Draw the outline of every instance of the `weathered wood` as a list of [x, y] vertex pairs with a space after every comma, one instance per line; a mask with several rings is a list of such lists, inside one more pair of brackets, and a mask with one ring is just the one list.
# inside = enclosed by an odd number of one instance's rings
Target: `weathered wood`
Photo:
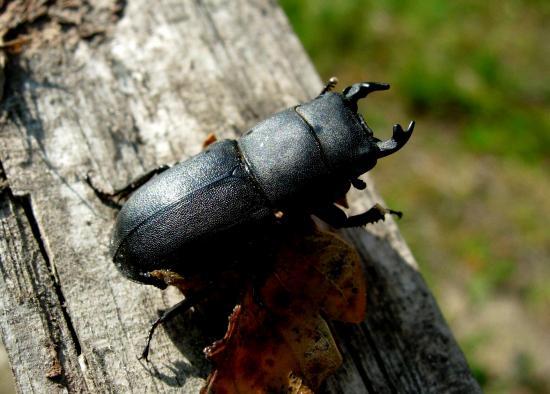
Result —
[[[150, 323], [158, 311], [178, 301], [178, 294], [131, 283], [120, 276], [108, 258], [108, 239], [115, 212], [101, 203], [82, 179], [89, 169], [108, 187], [117, 188], [159, 164], [176, 162], [198, 152], [205, 136], [214, 130], [220, 137], [234, 137], [266, 115], [312, 97], [320, 91], [320, 80], [276, 3], [262, 0], [153, 2], [135, 0], [118, 9], [114, 0], [105, 0], [83, 11], [100, 16], [98, 23], [82, 14], [59, 30], [58, 13], [51, 13], [39, 32], [29, 27], [31, 45], [6, 65], [0, 141], [0, 158], [8, 185], [0, 194], [0, 327], [20, 391], [197, 392], [209, 368], [200, 351], [205, 342], [198, 329], [182, 320], [169, 325], [156, 336], [149, 366], [137, 361]], [[369, 285], [369, 315], [362, 325], [335, 325], [345, 358], [344, 368], [326, 384], [329, 392], [476, 392], [480, 391], [393, 221], [368, 228], [346, 231], [344, 235], [357, 246], [367, 265]], [[370, 206], [375, 198], [364, 193], [353, 199], [353, 207]]]

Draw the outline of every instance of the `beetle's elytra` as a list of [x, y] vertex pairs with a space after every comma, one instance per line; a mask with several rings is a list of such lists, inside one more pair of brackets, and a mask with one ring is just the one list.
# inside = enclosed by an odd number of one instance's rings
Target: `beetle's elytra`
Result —
[[168, 269], [181, 273], [210, 269], [198, 263], [186, 260], [186, 254], [196, 248], [223, 243], [227, 249], [243, 248], [238, 243], [257, 231], [258, 227], [274, 220], [274, 212], [313, 214], [336, 228], [358, 226], [382, 219], [386, 213], [396, 213], [376, 205], [365, 213], [349, 217], [333, 203], [352, 187], [363, 189], [366, 185], [357, 177], [375, 167], [377, 159], [396, 152], [408, 141], [414, 127], [413, 121], [405, 131], [398, 124], [394, 126], [392, 138], [383, 142], [375, 138], [372, 131], [357, 110], [357, 101], [374, 91], [390, 89], [388, 84], [368, 82], [353, 84], [340, 93], [330, 92], [335, 82], [331, 80], [319, 96], [310, 101], [275, 114], [257, 124], [237, 140], [223, 140], [214, 143], [198, 155], [177, 164], [151, 179], [136, 190], [122, 208], [117, 218], [111, 244], [112, 257], [119, 270], [131, 279], [150, 284], [163, 285], [148, 274], [153, 270]]

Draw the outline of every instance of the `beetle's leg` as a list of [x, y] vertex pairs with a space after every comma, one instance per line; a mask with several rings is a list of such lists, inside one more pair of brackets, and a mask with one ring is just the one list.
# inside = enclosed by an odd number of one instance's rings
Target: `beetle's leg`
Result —
[[178, 303], [163, 312], [162, 316], [159, 317], [152, 325], [149, 331], [147, 342], [145, 347], [139, 359], [145, 359], [147, 362], [150, 348], [150, 344], [154, 333], [157, 327], [161, 324], [169, 321], [179, 314], [185, 312], [195, 305], [202, 297], [198, 294], [194, 295], [195, 296], [190, 295]]
[[381, 205], [376, 204], [365, 212], [361, 214], [348, 217], [346, 221], [345, 227], [356, 227], [363, 226], [370, 223], [374, 223], [381, 220], [384, 220], [386, 214], [392, 214], [400, 218], [402, 217], [402, 212], [382, 207]]
[[360, 227], [370, 223], [374, 223], [380, 220], [384, 220], [386, 214], [393, 214], [400, 218], [402, 217], [402, 213], [394, 210], [388, 209], [376, 204], [367, 211], [361, 214], [348, 217], [341, 209], [332, 204], [323, 207], [317, 208], [314, 213], [318, 217], [333, 227], [338, 228]]
[[150, 171], [136, 179], [126, 186], [111, 193], [103, 190], [95, 185], [92, 180], [90, 172], [87, 174], [85, 180], [92, 189], [98, 198], [104, 203], [114, 208], [120, 209], [122, 206], [121, 201], [127, 198], [132, 193], [144, 184], [154, 176], [159, 174], [171, 167], [167, 165], [163, 165]]
[[337, 84], [338, 83], [338, 79], [334, 76], [329, 79], [329, 80], [325, 85], [320, 94], [321, 95], [331, 91]]

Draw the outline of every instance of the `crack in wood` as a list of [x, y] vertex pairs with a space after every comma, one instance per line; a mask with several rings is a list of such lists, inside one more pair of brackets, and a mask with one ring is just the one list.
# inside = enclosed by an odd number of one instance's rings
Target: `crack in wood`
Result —
[[66, 306], [65, 297], [58, 277], [53, 266], [45, 245], [40, 229], [33, 210], [31, 196], [28, 194], [21, 196], [13, 197], [22, 207], [29, 223], [32, 233], [47, 267], [53, 280], [55, 293], [60, 304], [63, 315], [76, 351], [77, 356], [81, 354], [82, 349], [76, 330]]
[[[28, 349], [22, 356], [36, 362], [40, 362], [35, 357], [40, 353], [45, 360], [43, 375], [36, 375], [40, 368], [35, 371], [27, 370], [30, 387], [52, 388], [56, 387], [71, 391], [77, 387], [81, 388], [85, 386], [80, 379], [78, 371], [74, 370], [71, 360], [79, 342], [71, 341], [75, 344], [70, 346], [66, 330], [70, 331], [71, 321], [64, 316], [63, 295], [56, 294], [56, 284], [52, 270], [48, 265], [48, 256], [42, 241], [32, 227], [37, 225], [32, 209], [29, 196], [15, 196], [7, 183], [0, 193], [0, 233], [7, 237], [4, 244], [0, 246], [2, 252], [0, 256], [0, 286], [10, 294], [0, 311], [6, 313], [8, 318], [17, 319], [18, 324], [23, 324], [25, 330], [17, 332], [16, 336], [2, 323], [0, 327], [6, 348], [21, 346], [20, 341], [28, 346], [34, 342], [33, 350]], [[40, 377], [49, 379], [54, 386], [36, 386], [37, 380], [32, 380]], [[6, 180], [2, 164], [0, 161], [0, 180]], [[14, 375], [18, 376], [18, 370], [21, 365], [13, 365]], [[21, 310], [27, 310], [29, 314], [21, 317]]]

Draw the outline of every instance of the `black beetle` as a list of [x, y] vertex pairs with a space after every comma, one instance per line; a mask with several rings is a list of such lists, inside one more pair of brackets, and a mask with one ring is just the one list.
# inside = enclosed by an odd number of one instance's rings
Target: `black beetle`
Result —
[[137, 189], [123, 206], [118, 215], [111, 243], [111, 254], [118, 269], [132, 280], [164, 287], [164, 283], [149, 274], [154, 270], [167, 269], [182, 273], [213, 269], [203, 264], [197, 267], [192, 260], [181, 263], [181, 259], [191, 254], [194, 249], [204, 250], [224, 240], [224, 245], [235, 245], [236, 240], [245, 238], [257, 231], [258, 226], [272, 220], [275, 212], [313, 214], [336, 228], [360, 226], [383, 219], [386, 213], [401, 214], [377, 205], [362, 214], [349, 217], [333, 203], [352, 187], [363, 189], [367, 186], [357, 177], [375, 167], [377, 159], [396, 152], [409, 140], [415, 123], [410, 123], [405, 132], [399, 124], [394, 125], [392, 138], [383, 142], [376, 138], [358, 111], [357, 101], [372, 92], [389, 89], [389, 84], [369, 82], [352, 84], [341, 93], [330, 92], [337, 81], [333, 77], [318, 97], [306, 103], [284, 110], [260, 122], [237, 140], [222, 140], [214, 143], [201, 153], [170, 168], [165, 167], [155, 170], [123, 190], [111, 195], [94, 189], [103, 200], [126, 195]]

